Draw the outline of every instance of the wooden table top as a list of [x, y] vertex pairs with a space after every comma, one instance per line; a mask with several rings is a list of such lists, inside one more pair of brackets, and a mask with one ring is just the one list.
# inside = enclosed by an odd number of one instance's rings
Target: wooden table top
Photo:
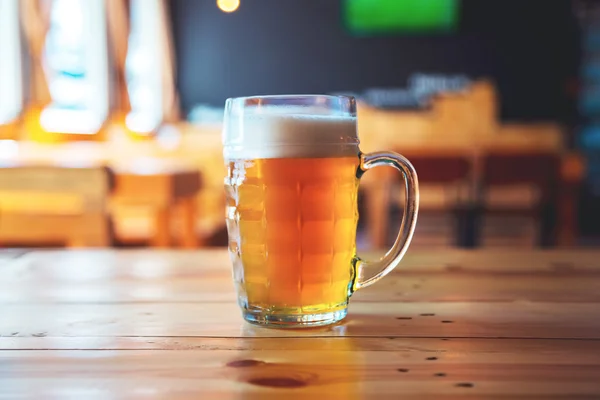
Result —
[[307, 330], [273, 330], [245, 324], [235, 301], [228, 255], [224, 250], [182, 251], [131, 250], [75, 251], [3, 251], [0, 255], [0, 398], [89, 399], [224, 398], [228, 399], [333, 398], [353, 399], [494, 398], [600, 398], [600, 251], [479, 251], [439, 250], [426, 252], [410, 251], [399, 268], [376, 285], [354, 294], [346, 321], [334, 326]]

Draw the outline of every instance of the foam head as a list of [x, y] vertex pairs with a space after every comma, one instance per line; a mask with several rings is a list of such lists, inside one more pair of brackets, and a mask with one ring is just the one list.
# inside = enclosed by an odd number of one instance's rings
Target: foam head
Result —
[[229, 102], [226, 108], [223, 132], [224, 156], [226, 160], [239, 159], [329, 157], [354, 156], [358, 154], [358, 146], [359, 142], [356, 127], [356, 118], [353, 114], [336, 112], [324, 107], [301, 107], [294, 105], [265, 105], [258, 107], [246, 107], [236, 110], [232, 108]]

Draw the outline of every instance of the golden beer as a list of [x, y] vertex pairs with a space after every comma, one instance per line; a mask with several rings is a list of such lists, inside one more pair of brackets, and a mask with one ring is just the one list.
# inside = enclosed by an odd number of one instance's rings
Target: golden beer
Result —
[[353, 260], [356, 254], [355, 238], [358, 218], [357, 201], [359, 156], [351, 157], [309, 158], [278, 158], [229, 161], [226, 182], [227, 206], [227, 225], [229, 233], [229, 247], [234, 267], [234, 277], [241, 303], [258, 309], [301, 314], [330, 312], [345, 308], [353, 278]]
[[[285, 96], [244, 97], [226, 100], [223, 130], [223, 151], [227, 172], [224, 182], [226, 195], [226, 219], [234, 281], [243, 318], [249, 322], [268, 326], [305, 327], [331, 324], [341, 320], [347, 315], [348, 300], [354, 291], [372, 285], [397, 266], [407, 249], [414, 231], [418, 209], [418, 184], [415, 170], [405, 158], [393, 152], [364, 154], [360, 152], [356, 120], [356, 103], [352, 97], [311, 95]], [[393, 246], [382, 259], [370, 262], [356, 256], [357, 198], [359, 179], [366, 170], [378, 166], [391, 167], [401, 172], [406, 181], [405, 189], [406, 201], [401, 229]]]

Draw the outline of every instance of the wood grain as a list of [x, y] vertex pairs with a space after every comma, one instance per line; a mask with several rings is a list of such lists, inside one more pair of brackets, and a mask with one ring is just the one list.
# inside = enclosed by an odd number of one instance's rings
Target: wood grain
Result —
[[[119, 269], [102, 265], [81, 269], [78, 264], [66, 260], [62, 268], [49, 267], [38, 273], [34, 265], [11, 272], [9, 267], [0, 271], [0, 299], [9, 302], [98, 302], [139, 302], [163, 300], [168, 302], [229, 301], [235, 297], [229, 268], [220, 270], [200, 270], [195, 274], [194, 267], [177, 269], [162, 268], [161, 261], [144, 263], [132, 262], [130, 269]], [[363, 301], [395, 301], [410, 302], [421, 301], [454, 302], [476, 301], [491, 302], [535, 301], [556, 302], [600, 302], [600, 271], [574, 267], [564, 264], [558, 264], [545, 270], [531, 271], [479, 271], [451, 265], [447, 270], [418, 272], [411, 269], [398, 270], [379, 282], [376, 287], [363, 290], [355, 294], [354, 298]]]
[[[600, 271], [600, 251], [591, 249], [551, 250], [499, 249], [479, 250], [433, 249], [425, 251], [409, 251], [396, 271], [412, 271], [417, 272], [466, 270], [507, 272], [516, 271], [544, 271], [560, 269], [567, 270]], [[184, 271], [191, 274], [201, 274], [205, 271], [230, 271], [230, 263], [227, 251], [222, 249], [205, 249], [198, 251], [174, 250], [156, 250], [71, 250], [67, 252], [54, 250], [41, 250], [30, 252], [18, 262], [11, 265], [10, 269], [53, 268], [63, 268], [63, 264], [85, 263], [81, 268], [104, 268], [128, 274], [131, 264], [145, 265], [147, 269], [160, 269], [164, 271]], [[370, 259], [378, 257], [382, 253], [360, 253], [361, 258]]]
[[232, 338], [226, 337], [188, 337], [172, 336], [120, 337], [116, 336], [106, 337], [99, 336], [77, 337], [16, 336], [2, 338], [2, 350], [187, 350], [270, 351], [349, 351], [447, 353], [454, 353], [457, 361], [468, 355], [469, 359], [480, 361], [491, 356], [498, 362], [507, 362], [526, 359], [531, 362], [540, 363], [550, 362], [568, 364], [572, 362], [567, 355], [571, 352], [579, 353], [579, 362], [585, 364], [596, 364], [600, 355], [600, 340], [560, 339], [514, 339], [478, 338], [366, 337], [357, 338], [349, 337], [325, 337], [271, 338], [249, 337]]
[[[196, 252], [148, 251], [78, 251], [66, 252], [47, 251], [30, 253], [0, 270], [0, 300], [8, 303], [63, 302], [85, 303], [152, 302], [232, 302], [235, 298], [232, 282], [229, 256], [222, 250]], [[458, 252], [445, 252], [441, 255], [409, 254], [398, 269], [374, 287], [358, 292], [352, 301], [371, 302], [568, 302], [580, 303], [600, 301], [600, 262], [593, 252], [582, 252], [575, 257], [570, 257], [574, 252], [539, 252], [533, 260], [528, 252], [514, 253], [513, 257], [505, 252]], [[489, 261], [484, 258], [488, 253]]]
[[484, 341], [483, 347], [479, 347], [480, 341], [466, 341], [436, 346], [418, 342], [407, 345], [395, 340], [387, 340], [394, 345], [387, 349], [365, 350], [359, 340], [341, 339], [332, 347], [326, 347], [322, 341], [314, 339], [300, 343], [292, 341], [279, 341], [279, 348], [272, 343], [265, 348], [255, 345], [265, 340], [245, 340], [251, 345], [236, 347], [236, 343], [222, 340], [222, 346], [235, 349], [223, 349], [207, 346], [184, 350], [118, 350], [98, 352], [86, 350], [72, 352], [27, 350], [3, 352], [3, 359], [10, 367], [10, 375], [0, 376], [1, 391], [13, 394], [32, 393], [24, 384], [42, 384], [49, 393], [72, 394], [97, 388], [135, 398], [139, 395], [193, 398], [200, 395], [246, 397], [318, 395], [337, 398], [396, 398], [400, 396], [436, 396], [477, 396], [481, 397], [527, 395], [549, 398], [556, 396], [592, 396], [600, 394], [600, 353], [590, 354], [589, 348], [574, 342], [539, 344], [529, 348], [526, 343], [510, 348], [491, 348], [496, 341]]
[[170, 303], [162, 302], [138, 304], [121, 303], [113, 304], [8, 304], [3, 306], [0, 336], [11, 336], [15, 332], [24, 336], [42, 335], [49, 336], [174, 336], [259, 337], [309, 337], [332, 336], [375, 337], [381, 336], [409, 337], [538, 338], [573, 338], [600, 339], [600, 307], [596, 304], [566, 303], [562, 304], [521, 302], [509, 303], [405, 303], [377, 302], [367, 303], [358, 301], [350, 304], [349, 315], [343, 323], [326, 328], [305, 330], [277, 330], [257, 327], [244, 323], [236, 303]]
[[172, 398], [280, 399], [308, 397], [350, 399], [392, 398], [415, 399], [532, 399], [599, 399], [600, 391], [600, 251], [484, 251], [434, 250], [424, 253], [411, 251], [398, 269], [372, 287], [353, 295], [347, 320], [334, 326], [304, 330], [279, 330], [256, 327], [244, 322], [235, 300], [228, 254], [225, 250], [185, 251], [149, 251], [80, 250], [76, 251], [0, 251], [0, 398], [125, 398], [129, 399]]

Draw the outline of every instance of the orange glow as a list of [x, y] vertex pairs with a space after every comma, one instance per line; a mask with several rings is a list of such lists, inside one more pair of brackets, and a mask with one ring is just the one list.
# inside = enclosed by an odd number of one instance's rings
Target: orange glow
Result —
[[233, 12], [239, 8], [240, 2], [239, 0], [217, 0], [217, 6], [223, 11], [227, 13]]

